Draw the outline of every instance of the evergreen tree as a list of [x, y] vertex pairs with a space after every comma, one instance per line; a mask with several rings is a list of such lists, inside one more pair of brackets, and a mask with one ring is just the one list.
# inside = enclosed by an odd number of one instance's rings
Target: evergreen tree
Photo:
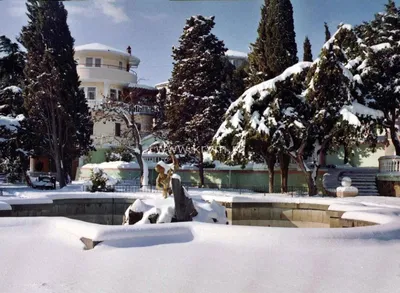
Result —
[[21, 87], [23, 86], [23, 71], [25, 63], [25, 55], [20, 49], [18, 44], [13, 42], [5, 36], [1, 36], [0, 41], [0, 132], [0, 172], [6, 172], [8, 181], [15, 181], [20, 179], [26, 166], [26, 157], [28, 153], [29, 145], [26, 130], [26, 125], [24, 117], [25, 112], [23, 106], [23, 100]]
[[311, 45], [309, 38], [306, 36], [303, 47], [303, 61], [312, 62], [313, 60]]
[[363, 39], [368, 46], [366, 59], [360, 68], [367, 100], [369, 100], [371, 105], [384, 113], [384, 117], [383, 126], [390, 137], [395, 148], [397, 155], [400, 155], [400, 143], [397, 122], [400, 117], [400, 93], [399, 95], [400, 82], [400, 9], [396, 7], [395, 1], [389, 0], [385, 8], [385, 12], [376, 14], [374, 20], [357, 27], [357, 31], [361, 39]]
[[[297, 53], [297, 46], [295, 40], [296, 35], [294, 29], [293, 8], [290, 0], [266, 0], [261, 9], [261, 18], [258, 29], [258, 37], [256, 41], [252, 46], [252, 51], [249, 55], [249, 71], [248, 86], [252, 86], [259, 83], [275, 77], [282, 73], [285, 69], [293, 65], [298, 62]], [[287, 189], [288, 169], [290, 160], [288, 156], [280, 153], [279, 159], [281, 170], [282, 191], [286, 193]], [[272, 159], [267, 160], [272, 162]]]
[[293, 8], [290, 0], [269, 0], [268, 13], [269, 17], [267, 18], [266, 27], [267, 40], [266, 45], [267, 63], [269, 74], [269, 78], [272, 78], [282, 73], [287, 68], [297, 63], [298, 62], [297, 53], [297, 46], [295, 40], [296, 35], [294, 29]]
[[261, 17], [258, 28], [258, 36], [255, 42], [251, 44], [252, 51], [248, 54], [249, 66], [248, 70], [247, 87], [252, 86], [260, 83], [268, 79], [269, 74], [270, 75], [267, 63], [267, 59], [266, 44], [270, 41], [267, 37], [266, 30], [268, 9], [270, 0], [265, 0], [265, 2], [261, 8]]
[[35, 126], [34, 136], [39, 143], [44, 137], [45, 143], [39, 145], [39, 149], [42, 153], [51, 155], [55, 163], [59, 183], [62, 188], [65, 184], [65, 173], [68, 169], [71, 161], [78, 156], [87, 153], [90, 148], [90, 130], [91, 126], [90, 115], [83, 91], [79, 89], [79, 80], [74, 59], [74, 40], [71, 36], [67, 22], [67, 13], [61, 1], [28, 0], [27, 5], [29, 22], [27, 26], [23, 27], [20, 37], [21, 42], [27, 50], [27, 62], [25, 70], [26, 85], [24, 90], [25, 100], [25, 107], [28, 112], [30, 123]]
[[199, 167], [200, 185], [204, 185], [203, 158], [203, 152], [210, 142], [221, 121], [229, 102], [231, 95], [226, 84], [227, 80], [224, 54], [226, 50], [224, 43], [217, 38], [211, 31], [215, 24], [214, 17], [194, 16], [187, 20], [179, 42], [179, 47], [173, 49], [174, 66], [169, 84], [169, 90], [168, 101], [166, 105], [166, 127], [168, 131], [168, 140], [174, 144], [187, 148], [187, 152], [192, 152]]
[[331, 34], [327, 23], [325, 22], [324, 21], [325, 35], [325, 42], [329, 41], [330, 37], [331, 39]]
[[[216, 153], [231, 160], [242, 160], [246, 163], [255, 151], [253, 147], [253, 138], [256, 137], [259, 143], [266, 142], [268, 148], [290, 156], [298, 165], [307, 179], [310, 195], [317, 194], [316, 181], [321, 158], [330, 144], [340, 142], [334, 140], [337, 136], [345, 134], [347, 138], [339, 143], [349, 143], [356, 140], [360, 141], [370, 136], [376, 138], [375, 123], [382, 115], [381, 111], [376, 111], [362, 104], [361, 91], [359, 87], [362, 83], [361, 76], [352, 74], [351, 68], [358, 68], [362, 58], [356, 55], [359, 50], [356, 45], [358, 41], [349, 25], [342, 25], [334, 36], [324, 45], [317, 63], [301, 62], [288, 68], [285, 72], [275, 78], [253, 87], [232, 104], [228, 110], [223, 123], [215, 136]], [[306, 161], [309, 157], [313, 158], [311, 164]]]

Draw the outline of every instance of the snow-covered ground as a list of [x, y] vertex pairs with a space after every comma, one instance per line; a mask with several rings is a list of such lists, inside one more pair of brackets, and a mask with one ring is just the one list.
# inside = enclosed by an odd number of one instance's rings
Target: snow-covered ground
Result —
[[[211, 292], [327, 292], [338, 293], [353, 292], [373, 293], [396, 292], [400, 285], [400, 198], [362, 197], [341, 199], [307, 198], [294, 198], [279, 195], [237, 194], [230, 192], [189, 189], [190, 196], [229, 201], [269, 201], [327, 203], [332, 210], [346, 210], [345, 215], [378, 221], [385, 224], [360, 228], [340, 229], [302, 229], [231, 226], [197, 223], [183, 223], [131, 226], [108, 226], [93, 224], [65, 218], [0, 218], [0, 288], [2, 293], [23, 293], [52, 292], [56, 293], [111, 292]], [[83, 197], [126, 196], [148, 198], [161, 197], [161, 193], [137, 193], [133, 194], [111, 193], [82, 193], [80, 184], [75, 184], [62, 191], [40, 191], [12, 186], [2, 186], [6, 195], [0, 202], [15, 201], [50, 200], [54, 198]], [[80, 236], [103, 241], [92, 250], [84, 251]]]

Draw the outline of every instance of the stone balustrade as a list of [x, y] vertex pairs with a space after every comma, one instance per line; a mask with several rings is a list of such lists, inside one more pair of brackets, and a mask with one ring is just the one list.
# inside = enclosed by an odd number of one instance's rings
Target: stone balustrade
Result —
[[379, 158], [379, 172], [377, 175], [377, 185], [380, 196], [391, 196], [400, 197], [400, 156], [384, 156]]
[[379, 158], [379, 173], [400, 173], [400, 156], [384, 156]]

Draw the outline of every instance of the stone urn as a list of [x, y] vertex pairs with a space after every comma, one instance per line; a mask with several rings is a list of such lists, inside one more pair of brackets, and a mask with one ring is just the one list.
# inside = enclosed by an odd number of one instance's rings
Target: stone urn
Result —
[[343, 177], [341, 183], [342, 186], [336, 188], [336, 193], [337, 197], [343, 198], [346, 197], [354, 197], [358, 195], [358, 188], [351, 186], [352, 181], [350, 177]]

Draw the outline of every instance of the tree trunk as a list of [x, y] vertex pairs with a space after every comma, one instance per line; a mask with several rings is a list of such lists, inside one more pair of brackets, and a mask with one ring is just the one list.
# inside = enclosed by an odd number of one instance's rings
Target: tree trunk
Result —
[[276, 161], [276, 157], [275, 155], [271, 155], [266, 158], [268, 168], [269, 182], [269, 193], [274, 193], [274, 169]]
[[307, 181], [308, 189], [308, 195], [310, 196], [317, 195], [318, 191], [317, 192], [316, 179], [314, 175], [313, 177], [313, 172], [308, 171], [306, 172], [305, 173]]
[[65, 177], [63, 165], [62, 160], [60, 157], [60, 151], [57, 145], [55, 148], [55, 154], [54, 158], [55, 158], [56, 171], [57, 175], [57, 180], [58, 178], [60, 188], [62, 188], [66, 185], [65, 182]]
[[400, 142], [398, 137], [394, 122], [390, 128], [390, 134], [393, 145], [395, 147], [396, 155], [399, 156], [400, 156]]
[[[199, 175], [200, 183], [200, 187], [204, 187], [204, 171], [203, 158], [203, 154], [201, 150], [200, 149], [199, 159]], [[201, 149], [203, 148], [199, 148]]]
[[140, 173], [140, 187], [142, 187], [142, 180], [144, 172], [144, 167], [142, 159], [142, 147], [143, 146], [139, 145], [141, 147], [137, 148], [139, 149], [139, 153], [138, 154], [135, 150], [134, 154], [139, 165]]
[[280, 158], [279, 158], [281, 173], [281, 192], [283, 193], [287, 193], [288, 191], [288, 171], [291, 157], [283, 153], [280, 153]]
[[344, 159], [343, 161], [345, 165], [350, 162], [349, 161], [351, 151], [347, 145], [342, 146], [344, 147]]
[[302, 154], [299, 154], [296, 159], [296, 162], [305, 175], [307, 181], [308, 191], [308, 195], [311, 196], [316, 195], [318, 191], [317, 189], [316, 182], [317, 175], [318, 173], [319, 165], [315, 165], [312, 171], [311, 171], [306, 167]]

